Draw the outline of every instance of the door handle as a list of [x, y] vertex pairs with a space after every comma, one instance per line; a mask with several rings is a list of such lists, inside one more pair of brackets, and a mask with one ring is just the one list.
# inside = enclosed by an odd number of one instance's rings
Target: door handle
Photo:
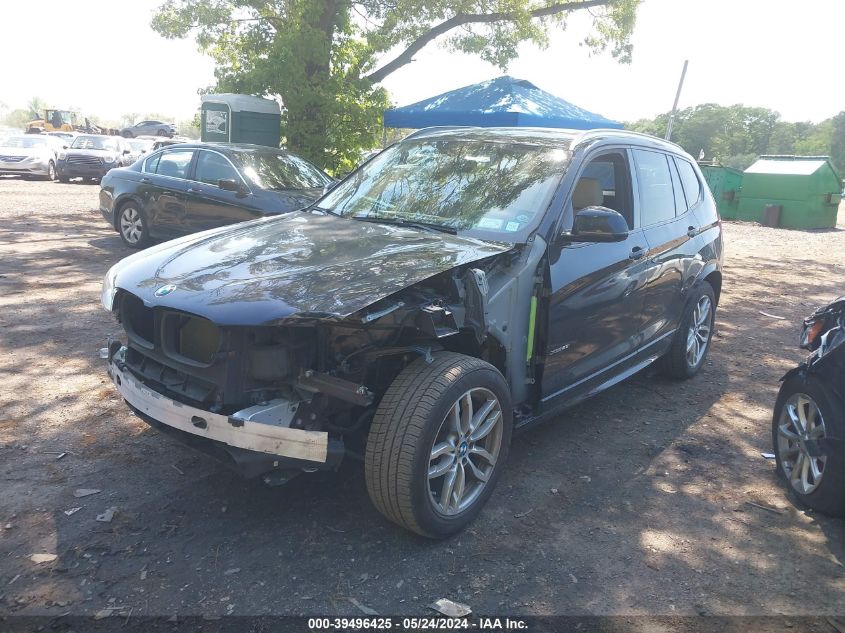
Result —
[[151, 179], [147, 177], [143, 177], [140, 181], [142, 183], [147, 184], [151, 183]]
[[187, 193], [202, 193], [202, 190], [198, 188], [191, 187], [187, 189]]
[[687, 236], [691, 238], [692, 238], [696, 237], [699, 233], [699, 229], [698, 228], [693, 226], [689, 226], [687, 232]]
[[642, 258], [646, 254], [646, 250], [640, 246], [636, 246], [632, 248], [632, 249], [629, 255], [629, 259], [633, 260], [637, 260]]

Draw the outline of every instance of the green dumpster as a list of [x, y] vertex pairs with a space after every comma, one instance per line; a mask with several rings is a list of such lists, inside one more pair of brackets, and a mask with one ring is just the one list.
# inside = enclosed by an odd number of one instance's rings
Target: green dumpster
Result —
[[739, 170], [713, 163], [699, 162], [700, 167], [717, 205], [720, 216], [724, 219], [737, 219], [739, 198], [743, 180], [743, 173]]
[[225, 93], [203, 95], [201, 111], [201, 140], [205, 142], [225, 142], [258, 144], [278, 148], [280, 141], [281, 114], [279, 105], [275, 101], [249, 95]]
[[838, 207], [841, 198], [840, 179], [827, 156], [804, 157], [794, 156], [762, 156], [744, 172], [737, 216], [740, 220], [762, 222], [767, 207], [780, 207], [779, 222], [782, 227], [799, 229], [832, 228], [836, 226]]

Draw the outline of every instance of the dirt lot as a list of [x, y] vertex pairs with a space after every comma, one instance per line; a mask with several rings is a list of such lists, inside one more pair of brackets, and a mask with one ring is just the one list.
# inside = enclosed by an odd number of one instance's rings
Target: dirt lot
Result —
[[[683, 385], [643, 374], [560, 416], [558, 420], [516, 438], [506, 473], [481, 518], [466, 532], [446, 542], [426, 542], [388, 524], [368, 503], [361, 467], [350, 463], [340, 473], [302, 476], [280, 489], [240, 480], [214, 462], [147, 428], [117, 399], [97, 352], [120, 329], [99, 306], [100, 281], [107, 268], [128, 252], [96, 211], [97, 186], [0, 179], [0, 613], [89, 614], [111, 606], [136, 614], [362, 614], [349, 598], [385, 614], [427, 614], [427, 605], [441, 596], [468, 603], [477, 614], [825, 614], [845, 611], [845, 528], [841, 522], [796, 509], [776, 481], [772, 462], [760, 457], [770, 449], [769, 420], [780, 376], [802, 356], [796, 345], [798, 322], [812, 307], [845, 292], [845, 209], [837, 231], [797, 232], [730, 223], [724, 227], [728, 246], [724, 288], [713, 349], [703, 374]], [[111, 523], [94, 520], [109, 507], [118, 508]], [[31, 554], [57, 554], [55, 561], [36, 564]], [[100, 489], [98, 494], [75, 499], [78, 488]]]

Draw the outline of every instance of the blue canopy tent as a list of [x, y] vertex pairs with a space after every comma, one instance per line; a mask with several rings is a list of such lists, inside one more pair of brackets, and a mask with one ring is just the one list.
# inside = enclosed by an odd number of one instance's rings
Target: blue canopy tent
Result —
[[435, 126], [525, 127], [546, 127], [575, 129], [622, 128], [622, 124], [586, 110], [541, 90], [528, 81], [503, 76], [498, 78], [454, 90], [404, 107], [387, 110], [384, 114], [384, 126], [396, 128], [419, 128]]

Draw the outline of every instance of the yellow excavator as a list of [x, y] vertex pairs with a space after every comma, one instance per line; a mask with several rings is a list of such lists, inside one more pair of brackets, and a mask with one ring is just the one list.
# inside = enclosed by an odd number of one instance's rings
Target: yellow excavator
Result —
[[50, 132], [80, 132], [84, 133], [114, 135], [119, 133], [117, 129], [103, 128], [91, 122], [86, 117], [83, 124], [78, 121], [78, 115], [75, 111], [56, 109], [46, 109], [44, 118], [31, 121], [26, 125], [26, 133], [36, 134]]
[[26, 125], [26, 133], [39, 133], [57, 131], [73, 132], [77, 130], [77, 113], [69, 110], [50, 109], [46, 109], [44, 118], [31, 121]]

